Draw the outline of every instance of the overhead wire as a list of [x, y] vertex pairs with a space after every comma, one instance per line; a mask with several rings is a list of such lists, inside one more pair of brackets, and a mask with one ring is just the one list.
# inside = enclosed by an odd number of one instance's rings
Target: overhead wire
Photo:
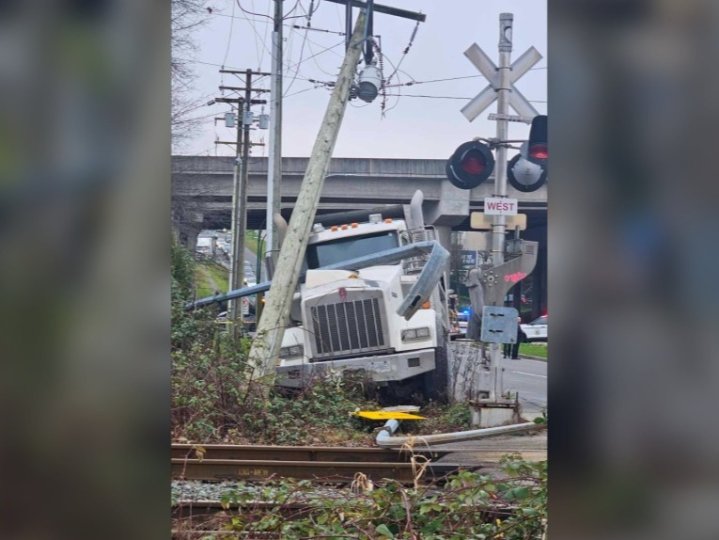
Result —
[[[295, 81], [299, 73], [299, 67], [303, 61], [304, 50], [308, 40], [308, 29], [306, 29], [303, 38], [300, 48], [299, 59], [298, 63], [295, 66], [295, 71], [292, 79], [287, 86], [283, 93], [283, 97], [287, 96]], [[307, 27], [311, 27], [311, 18], [318, 8], [320, 4], [320, 2], [313, 10], [314, 0], [311, 0], [310, 5], [308, 10], [305, 10], [304, 5], [301, 4], [302, 8], [305, 12], [305, 16], [307, 20]], [[309, 58], [313, 58], [317, 55], [313, 55]]]
[[233, 17], [231, 18], [230, 25], [230, 29], [225, 52], [222, 64], [226, 63], [228, 57], [232, 39], [234, 23], [235, 4], [233, 2], [232, 7], [232, 13]]
[[[386, 94], [389, 96], [398, 96], [423, 98], [442, 99], [468, 100], [474, 99], [472, 97], [450, 96], [421, 95], [413, 94]], [[547, 100], [526, 100], [532, 103], [547, 103]]]
[[[475, 75], [471, 75], [451, 77], [446, 78], [436, 79], [425, 81], [418, 81], [414, 80], [401, 84], [404, 86], [409, 86], [413, 85], [433, 83], [440, 82], [447, 82], [456, 80], [460, 80], [474, 78], [481, 78], [485, 77], [481, 74], [477, 74]], [[528, 71], [534, 70], [547, 69], [547, 66], [542, 66], [544, 67], [532, 68]], [[395, 87], [400, 85], [387, 84], [388, 87]]]
[[[264, 35], [261, 36], [252, 23], [247, 19], [250, 24], [253, 25], [253, 31], [257, 56], [257, 70], [261, 72], [261, 68], [264, 58], [264, 53], [269, 52], [266, 46], [266, 42], [267, 30], [271, 23], [268, 20], [256, 21], [264, 25]], [[255, 10], [255, 0], [251, 0], [252, 4], [252, 9]], [[267, 10], [272, 10], [272, 4], [270, 3]], [[270, 14], [267, 15], [269, 18]]]
[[[263, 55], [265, 53], [270, 54], [269, 50], [268, 50], [264, 40], [260, 36], [253, 22], [261, 22], [259, 21], [253, 21], [245, 16], [241, 17], [248, 22], [255, 36], [256, 45], [258, 50], [258, 60], [260, 57], [259, 49], [261, 44], [263, 51]], [[237, 4], [243, 12], [248, 12], [240, 4], [239, 0], [235, 0]], [[266, 17], [273, 18], [268, 16], [264, 15], [262, 16]], [[248, 13], [253, 13], [252, 11]], [[258, 40], [260, 40], [258, 45]]]
[[273, 20], [272, 16], [254, 12], [246, 9], [241, 4], [240, 0], [236, 0], [236, 2], [239, 8], [246, 14], [248, 14], [259, 17], [265, 17], [271, 20]]
[[402, 56], [399, 61], [395, 67], [395, 71], [386, 78], [387, 84], [389, 84], [403, 62], [412, 46], [418, 31], [420, 22], [418, 19], [410, 37], [408, 44], [403, 51]]
[[[312, 56], [313, 61], [318, 70], [324, 74], [331, 77], [335, 77], [337, 73], [331, 73], [325, 70], [320, 64], [317, 60], [316, 57]], [[311, 45], [317, 45], [316, 43], [308, 39], [307, 42], [307, 46], [311, 54], [315, 53]], [[335, 52], [333, 49], [331, 52]]]
[[[259, 17], [264, 17], [269, 19], [273, 21], [274, 20], [273, 16], [251, 11], [244, 8], [239, 0], [235, 0], [240, 9], [246, 14], [247, 14]], [[298, 5], [300, 5], [300, 0], [297, 0], [294, 5], [287, 13], [288, 14], [283, 14], [282, 20], [286, 20], [298, 18], [302, 18], [306, 15], [288, 16], [297, 9]]]

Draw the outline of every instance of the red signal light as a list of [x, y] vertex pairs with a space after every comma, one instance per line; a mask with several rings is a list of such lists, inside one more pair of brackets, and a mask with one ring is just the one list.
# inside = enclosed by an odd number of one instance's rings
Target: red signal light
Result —
[[466, 156], [462, 162], [461, 167], [464, 172], [475, 175], [480, 174], [485, 170], [486, 164], [480, 156], [471, 153]]
[[548, 149], [546, 145], [537, 144], [533, 146], [529, 149], [529, 157], [533, 159], [544, 160], [548, 159]]
[[478, 141], [469, 141], [459, 146], [452, 155], [446, 165], [446, 169], [447, 177], [453, 185], [461, 189], [472, 189], [488, 179], [492, 172], [495, 164], [493, 156], [489, 146]]

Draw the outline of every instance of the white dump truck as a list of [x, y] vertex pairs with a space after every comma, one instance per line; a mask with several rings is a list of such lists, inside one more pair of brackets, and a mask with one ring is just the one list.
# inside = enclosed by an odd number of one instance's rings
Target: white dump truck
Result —
[[318, 216], [308, 243], [304, 263], [304, 280], [294, 298], [290, 325], [285, 331], [280, 354], [277, 382], [282, 386], [301, 387], [319, 372], [352, 373], [375, 383], [387, 394], [403, 398], [419, 392], [436, 399], [446, 396], [447, 374], [447, 348], [449, 325], [445, 279], [448, 254], [434, 239], [434, 229], [425, 227], [421, 209], [422, 195], [418, 190], [410, 205], [399, 205], [382, 210]]

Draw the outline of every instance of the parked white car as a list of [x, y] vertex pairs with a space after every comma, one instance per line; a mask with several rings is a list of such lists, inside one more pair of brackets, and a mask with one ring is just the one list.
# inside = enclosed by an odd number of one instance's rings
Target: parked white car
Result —
[[544, 315], [527, 324], [520, 324], [522, 330], [526, 336], [526, 340], [530, 342], [533, 341], [548, 341], [548, 315]]

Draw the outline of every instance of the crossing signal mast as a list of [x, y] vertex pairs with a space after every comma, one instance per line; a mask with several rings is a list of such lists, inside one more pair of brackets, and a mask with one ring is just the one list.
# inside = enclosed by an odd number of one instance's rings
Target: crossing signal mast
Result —
[[[484, 198], [484, 217], [491, 218], [491, 223], [481, 227], [491, 231], [491, 256], [489, 260], [470, 270], [466, 281], [475, 313], [468, 329], [468, 337], [487, 343], [488, 356], [482, 352], [479, 360], [486, 369], [479, 373], [480, 394], [487, 396], [474, 402], [481, 426], [497, 425], [510, 419], [507, 415], [517, 405], [504, 392], [501, 344], [516, 343], [518, 311], [511, 307], [504, 307], [505, 298], [511, 288], [532, 272], [536, 263], [537, 243], [518, 239], [520, 227], [516, 225], [518, 200], [507, 195], [507, 182], [519, 192], [530, 192], [538, 189], [547, 182], [548, 157], [547, 116], [539, 114], [513, 84], [542, 58], [532, 46], [511, 64], [513, 15], [507, 12], [499, 15], [499, 66], [495, 64], [479, 46], [473, 43], [464, 54], [489, 81], [489, 85], [463, 107], [461, 111], [470, 122], [496, 100], [497, 112], [489, 117], [497, 122], [496, 138], [478, 139], [461, 144], [447, 161], [446, 170], [449, 181], [459, 189], [473, 189], [487, 180], [495, 171], [493, 196]], [[528, 142], [508, 140], [508, 125], [511, 120], [531, 124]], [[507, 152], [511, 144], [524, 142], [518, 155], [508, 161]], [[512, 222], [516, 238], [510, 242], [505, 239]], [[475, 317], [481, 314], [480, 332]], [[518, 116], [509, 116], [510, 106]]]

